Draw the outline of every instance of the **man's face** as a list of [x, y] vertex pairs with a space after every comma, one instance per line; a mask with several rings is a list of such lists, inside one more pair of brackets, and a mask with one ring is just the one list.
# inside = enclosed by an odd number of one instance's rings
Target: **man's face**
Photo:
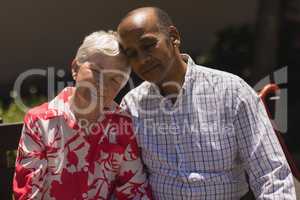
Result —
[[150, 81], [158, 84], [164, 81], [167, 77], [172, 65], [174, 61], [174, 49], [167, 34], [167, 33], [161, 31], [158, 27], [156, 17], [154, 14], [144, 13], [140, 13], [134, 15], [127, 18], [120, 24], [118, 28], [118, 32], [120, 36], [120, 42], [129, 61], [129, 63], [137, 75], [144, 80]]
[[128, 79], [129, 74], [128, 73], [129, 67], [125, 56], [121, 56], [113, 57], [104, 55], [97, 53], [90, 57], [87, 61], [80, 65], [77, 73], [76, 82], [76, 86], [79, 87], [82, 95], [89, 102], [92, 98], [97, 99], [98, 102], [103, 102], [103, 106], [110, 105], [119, 92], [125, 84]]

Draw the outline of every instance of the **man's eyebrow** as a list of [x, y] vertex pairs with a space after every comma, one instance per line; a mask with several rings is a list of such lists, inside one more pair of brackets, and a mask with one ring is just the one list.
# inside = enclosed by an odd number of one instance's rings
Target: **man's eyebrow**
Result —
[[134, 50], [130, 48], [126, 48], [125, 50], [124, 48], [124, 53], [126, 54], [131, 51], [132, 51]]
[[122, 52], [126, 54], [130, 49], [131, 48], [126, 48], [122, 45], [119, 43], [119, 47], [121, 51]]

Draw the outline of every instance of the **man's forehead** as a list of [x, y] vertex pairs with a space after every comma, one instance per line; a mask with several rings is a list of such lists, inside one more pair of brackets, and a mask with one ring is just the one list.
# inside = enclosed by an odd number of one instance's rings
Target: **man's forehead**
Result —
[[128, 20], [129, 20], [133, 23], [131, 24], [135, 24], [135, 26], [140, 27], [146, 26], [145, 25], [145, 24], [147, 21], [149, 17], [148, 15], [150, 14], [144, 12], [140, 12], [138, 13], [137, 13], [128, 18]]
[[143, 12], [139, 12], [129, 16], [124, 19], [119, 26], [118, 30], [121, 37], [121, 38], [128, 35], [128, 34], [135, 35], [142, 35], [145, 33], [153, 32], [157, 32], [159, 30], [156, 21], [157, 21], [155, 15], [154, 15], [150, 13]]

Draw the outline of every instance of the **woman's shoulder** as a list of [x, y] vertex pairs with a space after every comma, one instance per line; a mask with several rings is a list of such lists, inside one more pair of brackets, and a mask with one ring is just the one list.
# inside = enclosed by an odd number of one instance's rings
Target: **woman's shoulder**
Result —
[[32, 108], [28, 110], [24, 118], [24, 121], [25, 123], [29, 121], [34, 122], [38, 120], [48, 120], [58, 116], [59, 115], [57, 110], [48, 107], [48, 103], [47, 102]]

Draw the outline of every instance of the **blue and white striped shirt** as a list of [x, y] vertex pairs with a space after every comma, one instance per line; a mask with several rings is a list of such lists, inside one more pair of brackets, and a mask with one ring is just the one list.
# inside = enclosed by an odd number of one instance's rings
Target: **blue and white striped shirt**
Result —
[[262, 103], [256, 93], [243, 80], [236, 76], [228, 73], [196, 65], [188, 55], [182, 55], [187, 62], [187, 70], [184, 83], [174, 105], [169, 98], [161, 96], [157, 87], [153, 84], [146, 81], [128, 93], [122, 101], [121, 106], [130, 112], [133, 118], [139, 145], [142, 151], [142, 158], [149, 172], [149, 178], [155, 198], [160, 200], [181, 199], [239, 199], [248, 192], [249, 187], [245, 177], [245, 171], [248, 175], [250, 185], [257, 199], [296, 199], [292, 175], [284, 155]]

